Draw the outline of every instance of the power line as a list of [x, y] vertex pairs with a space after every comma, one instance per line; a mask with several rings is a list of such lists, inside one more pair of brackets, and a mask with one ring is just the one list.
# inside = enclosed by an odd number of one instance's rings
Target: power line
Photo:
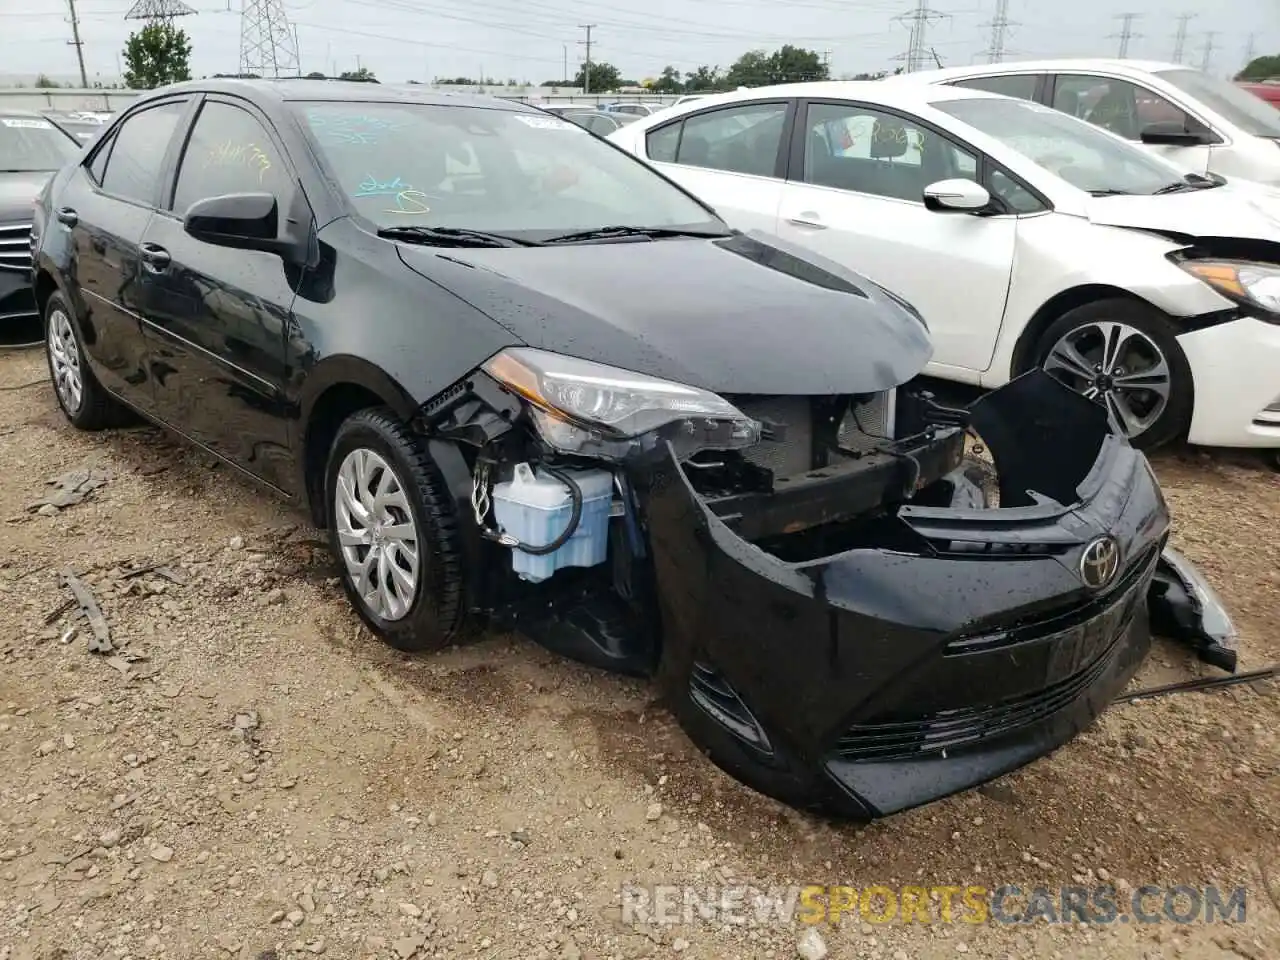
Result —
[[1185, 48], [1189, 21], [1195, 18], [1196, 14], [1192, 13], [1183, 13], [1177, 17], [1178, 25], [1175, 38], [1172, 61], [1181, 65], [1184, 61]]
[[1122, 13], [1115, 18], [1122, 21], [1121, 33], [1109, 35], [1109, 38], [1118, 38], [1119, 42], [1117, 56], [1122, 59], [1127, 58], [1131, 41], [1142, 37], [1142, 35], [1134, 33], [1133, 28], [1134, 22], [1141, 17], [1141, 13]]
[[926, 34], [928, 26], [934, 22], [951, 16], [929, 8], [926, 0], [917, 0], [916, 6], [911, 12], [902, 14], [892, 19], [896, 22], [905, 22], [910, 24], [910, 35], [908, 49], [904, 54], [897, 55], [894, 59], [904, 61], [906, 73], [918, 71], [930, 59], [936, 60], [936, 54], [927, 53]]
[[985, 54], [988, 63], [994, 64], [1003, 62], [1006, 52], [1005, 40], [1010, 28], [1016, 24], [1008, 19], [1009, 0], [997, 0], [996, 11], [992, 21], [982, 26], [989, 26], [991, 30], [991, 39]]
[[83, 88], [88, 88], [87, 74], [84, 61], [83, 48], [84, 44], [80, 37], [78, 19], [75, 6], [75, 0], [68, 0], [73, 39], [67, 42], [75, 47], [78, 61], [80, 75]]
[[282, 0], [243, 0], [241, 20], [240, 73], [276, 78], [283, 76], [297, 76], [299, 72], [299, 57], [296, 37], [289, 24]]
[[592, 44], [591, 31], [595, 28], [596, 24], [587, 24], [578, 26], [586, 31], [586, 40], [577, 42], [585, 47], [585, 62], [583, 71], [584, 85], [584, 93], [590, 93], [590, 82], [592, 61], [591, 60], [591, 48]]
[[1200, 69], [1204, 72], [1209, 72], [1210, 67], [1214, 51], [1215, 39], [1219, 31], [1207, 31], [1204, 36], [1204, 44], [1202, 50]]

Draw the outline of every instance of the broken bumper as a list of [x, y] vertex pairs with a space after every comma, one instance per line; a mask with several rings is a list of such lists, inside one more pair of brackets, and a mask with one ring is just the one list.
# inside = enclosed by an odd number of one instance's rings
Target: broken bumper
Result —
[[[1144, 455], [1107, 433], [1104, 420], [1038, 381], [1017, 382], [984, 398], [979, 427], [1003, 476], [1001, 509], [900, 506], [865, 534], [865, 542], [816, 559], [786, 559], [747, 540], [697, 492], [681, 466], [670, 458], [654, 477], [646, 507], [666, 644], [687, 645], [702, 675], [718, 677], [718, 691], [735, 699], [756, 729], [735, 734], [765, 768], [784, 754], [829, 788], [830, 806], [854, 817], [884, 816], [977, 785], [1052, 751], [1092, 723], [1137, 670], [1150, 646], [1146, 597], [1168, 533], [1168, 511]], [[1120, 560], [1105, 578], [1093, 567], [1099, 542], [1117, 546]], [[959, 483], [951, 503], [966, 502]]]

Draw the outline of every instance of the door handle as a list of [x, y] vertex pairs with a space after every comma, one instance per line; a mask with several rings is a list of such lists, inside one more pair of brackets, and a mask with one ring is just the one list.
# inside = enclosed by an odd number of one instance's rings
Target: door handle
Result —
[[153, 272], [162, 272], [169, 266], [171, 259], [169, 252], [163, 248], [153, 243], [144, 242], [139, 245], [140, 255], [145, 267]]
[[826, 225], [822, 222], [820, 217], [816, 212], [810, 211], [802, 211], [796, 215], [786, 218], [788, 223], [798, 226], [806, 227], [814, 229], [825, 229]]
[[57, 209], [55, 214], [59, 222], [69, 227], [75, 227], [78, 222], [78, 213], [72, 208], [64, 206]]

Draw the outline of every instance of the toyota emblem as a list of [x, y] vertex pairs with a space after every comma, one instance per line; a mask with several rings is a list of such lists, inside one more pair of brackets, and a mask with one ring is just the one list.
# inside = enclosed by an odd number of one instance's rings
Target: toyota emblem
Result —
[[1094, 540], [1087, 545], [1081, 557], [1079, 567], [1080, 576], [1085, 586], [1094, 591], [1102, 590], [1112, 582], [1119, 568], [1120, 556], [1119, 546], [1115, 539], [1109, 536], [1103, 536]]

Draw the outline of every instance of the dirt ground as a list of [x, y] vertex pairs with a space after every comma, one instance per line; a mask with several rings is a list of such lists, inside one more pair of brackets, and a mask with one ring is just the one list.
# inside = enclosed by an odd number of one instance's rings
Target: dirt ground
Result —
[[[1272, 682], [1114, 707], [1078, 741], [998, 783], [861, 829], [804, 816], [743, 789], [703, 759], [653, 701], [653, 689], [566, 662], [517, 637], [499, 636], [436, 655], [405, 657], [374, 641], [347, 607], [318, 533], [256, 488], [149, 427], [89, 436], [70, 429], [56, 409], [40, 352], [0, 354], [0, 959], [286, 957], [669, 958], [942, 958], [1272, 958], [1280, 956], [1280, 699]], [[1025, 888], [1107, 882], [1125, 890], [1152, 883], [1248, 887], [1244, 923], [1065, 925], [842, 923], [809, 933], [797, 923], [740, 925], [704, 919], [669, 927], [622, 916], [623, 884], [1021, 885]], [[1243, 670], [1280, 660], [1280, 477], [1253, 460], [1180, 451], [1155, 458], [1175, 519], [1175, 543], [1207, 572], [1239, 621]], [[118, 654], [90, 653], [91, 625], [68, 611], [60, 571], [68, 568], [94, 592]], [[29, 510], [53, 478], [79, 468], [106, 482], [75, 506]], [[1143, 684], [1213, 673], [1161, 642], [1140, 679]]]

